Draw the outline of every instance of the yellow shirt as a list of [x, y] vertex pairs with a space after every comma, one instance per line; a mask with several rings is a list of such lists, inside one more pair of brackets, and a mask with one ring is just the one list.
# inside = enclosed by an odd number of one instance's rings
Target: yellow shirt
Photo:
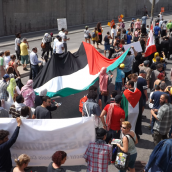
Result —
[[[98, 31], [96, 31], [96, 37], [91, 39], [93, 40], [91, 41], [98, 41]], [[93, 30], [93, 32], [94, 32], [94, 31]]]
[[19, 55], [23, 56], [28, 55], [28, 48], [27, 44], [22, 42], [20, 45], [21, 54]]

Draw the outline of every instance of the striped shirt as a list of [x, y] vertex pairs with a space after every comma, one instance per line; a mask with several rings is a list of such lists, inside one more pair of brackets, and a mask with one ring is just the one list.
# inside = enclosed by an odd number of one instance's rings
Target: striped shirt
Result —
[[167, 103], [163, 105], [159, 108], [157, 116], [158, 120], [156, 120], [154, 125], [153, 129], [157, 131], [162, 135], [166, 135], [169, 131], [172, 125], [172, 105], [168, 103]]

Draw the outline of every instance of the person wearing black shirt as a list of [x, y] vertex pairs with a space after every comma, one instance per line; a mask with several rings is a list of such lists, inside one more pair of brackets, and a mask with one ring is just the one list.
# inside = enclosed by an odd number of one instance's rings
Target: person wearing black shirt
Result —
[[[45, 96], [46, 96], [47, 92], [47, 89], [42, 90], [39, 94], [40, 95], [36, 95], [35, 100], [35, 109], [37, 106], [41, 106], [43, 102], [42, 98]], [[58, 108], [58, 105], [55, 106], [54, 103], [50, 103], [52, 104], [49, 106], [47, 106], [47, 110], [49, 110], [50, 112], [50, 118], [52, 118], [51, 111], [54, 111]]]
[[171, 33], [171, 37], [169, 39], [169, 53], [167, 58], [168, 58], [169, 61], [170, 57], [171, 53], [172, 55], [172, 31]]
[[37, 106], [35, 110], [34, 114], [32, 118], [35, 119], [33, 118], [40, 119], [51, 119], [52, 118], [51, 115], [50, 111], [46, 108], [51, 105], [51, 101], [50, 97], [46, 96], [45, 96], [43, 97], [42, 98], [42, 105], [41, 106]]
[[12, 168], [12, 164], [11, 155], [10, 149], [12, 146], [16, 141], [18, 136], [21, 123], [21, 119], [18, 117], [17, 119], [16, 117], [17, 125], [17, 126], [11, 138], [9, 140], [8, 138], [9, 132], [5, 130], [0, 130], [0, 171], [6, 172], [10, 172]]
[[169, 43], [168, 37], [164, 37], [162, 43], [161, 41], [162, 52], [163, 50], [166, 58], [168, 57]]
[[108, 104], [115, 103], [115, 96], [117, 95], [117, 91], [115, 90], [113, 91], [112, 92], [110, 96], [111, 98], [106, 102], [106, 106]]

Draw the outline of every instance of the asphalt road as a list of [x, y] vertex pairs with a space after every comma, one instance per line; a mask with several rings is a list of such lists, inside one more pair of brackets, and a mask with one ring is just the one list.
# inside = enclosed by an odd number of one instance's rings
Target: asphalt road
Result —
[[[145, 110], [144, 111], [143, 115], [146, 115], [146, 119], [142, 120], [142, 124], [143, 134], [138, 144], [136, 145], [138, 154], [137, 157], [137, 165], [142, 164], [147, 162], [152, 151], [154, 147], [154, 146], [150, 130], [148, 128], [150, 115], [150, 111], [147, 106]], [[69, 118], [80, 117], [82, 113], [79, 113], [79, 101], [83, 96], [87, 94], [87, 91], [84, 91], [77, 94], [62, 98], [56, 98], [55, 100], [58, 102], [62, 102], [62, 106], [52, 113], [53, 118]], [[80, 33], [71, 34], [68, 36], [71, 40], [68, 43], [68, 50], [70, 51], [77, 50], [81, 43], [84, 39], [83, 32], [78, 32]], [[68, 171], [66, 172], [75, 171], [81, 171], [85, 172], [87, 167], [83, 166], [74, 166], [72, 167], [63, 167]], [[34, 47], [40, 47], [41, 42], [42, 41], [38, 40], [37, 41], [33, 41], [29, 42], [30, 48]], [[37, 171], [46, 172], [46, 167], [35, 167], [28, 170], [29, 171]], [[169, 74], [170, 70], [172, 67], [172, 62], [171, 60], [167, 61], [167, 70], [166, 70], [168, 78], [170, 78]], [[6, 46], [4, 47], [0, 47], [0, 51], [11, 50], [9, 51], [14, 52], [14, 46]], [[109, 165], [109, 172], [115, 172], [119, 171], [113, 166], [115, 165]], [[114, 78], [111, 84], [110, 83], [109, 89], [111, 92], [114, 88]], [[110, 31], [110, 27], [104, 27], [104, 33], [103, 31], [104, 36], [107, 31]], [[172, 14], [164, 16], [165, 19], [172, 19]], [[22, 81], [25, 85], [26, 81], [27, 83], [28, 77], [24, 77], [26, 78], [22, 78]], [[38, 48], [38, 55], [40, 56], [41, 53], [40, 48]], [[130, 21], [126, 23], [126, 28], [127, 28], [129, 24], [132, 21]], [[149, 24], [151, 20], [147, 19], [147, 24]], [[7, 39], [7, 42], [9, 42], [9, 39]], [[103, 52], [103, 49], [99, 51]], [[31, 34], [29, 37], [32, 38]], [[5, 44], [5, 39], [4, 42]], [[79, 85], [79, 80], [78, 83]]]

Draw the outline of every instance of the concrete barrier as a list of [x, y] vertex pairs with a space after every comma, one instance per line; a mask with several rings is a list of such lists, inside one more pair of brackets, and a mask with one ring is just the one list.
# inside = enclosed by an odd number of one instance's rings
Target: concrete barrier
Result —
[[[142, 15], [144, 10], [145, 5], [150, 15], [151, 3], [147, 0], [35, 0], [2, 0], [0, 3], [0, 36], [5, 36], [14, 34], [19, 31], [23, 33], [49, 29], [57, 28], [57, 18], [67, 18], [67, 22], [68, 26], [73, 26], [82, 24], [93, 23], [93, 22], [109, 20], [113, 19], [117, 19], [118, 15], [122, 14], [126, 17], [135, 17], [138, 15]], [[155, 8], [155, 12], [160, 11], [161, 7], [165, 7], [165, 11], [172, 10], [172, 1], [168, 0], [160, 0]]]

